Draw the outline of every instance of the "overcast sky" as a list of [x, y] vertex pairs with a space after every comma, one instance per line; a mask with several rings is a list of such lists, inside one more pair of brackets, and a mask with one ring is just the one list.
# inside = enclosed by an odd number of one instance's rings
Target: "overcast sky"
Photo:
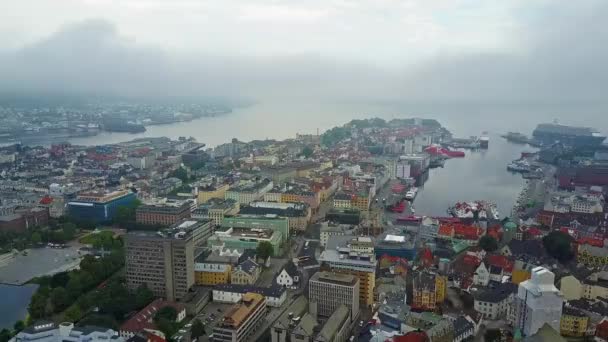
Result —
[[606, 64], [608, 0], [552, 1], [546, 0], [225, 0], [5, 0], [0, 2], [0, 92], [48, 92], [118, 94], [142, 96], [175, 95], [248, 96], [252, 97], [316, 95], [392, 101], [406, 100], [419, 101], [602, 101], [608, 80]]

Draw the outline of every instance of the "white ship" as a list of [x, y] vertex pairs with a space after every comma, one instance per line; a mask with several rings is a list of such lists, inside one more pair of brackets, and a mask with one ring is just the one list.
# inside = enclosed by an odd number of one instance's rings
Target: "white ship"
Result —
[[486, 201], [475, 201], [471, 202], [460, 202], [456, 203], [453, 207], [448, 208], [448, 213], [453, 216], [459, 218], [474, 218], [476, 213], [478, 213], [478, 218], [481, 220], [486, 220], [489, 218], [496, 220], [499, 220], [500, 216], [496, 204]]

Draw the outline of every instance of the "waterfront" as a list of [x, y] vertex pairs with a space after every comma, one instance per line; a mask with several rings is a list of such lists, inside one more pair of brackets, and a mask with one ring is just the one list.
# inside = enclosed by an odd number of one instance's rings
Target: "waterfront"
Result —
[[242, 108], [237, 108], [231, 113], [225, 115], [166, 125], [147, 126], [147, 132], [136, 134], [103, 132], [95, 136], [69, 139], [72, 144], [96, 145], [122, 142], [142, 137], [155, 137], [166, 136], [174, 139], [183, 136], [191, 136], [208, 145], [213, 146], [228, 142], [234, 137], [242, 141], [258, 139], [279, 139], [294, 138], [297, 133], [315, 133], [318, 129], [320, 133], [335, 126], [340, 126], [351, 120], [378, 117], [386, 119], [415, 117], [434, 118], [458, 137], [468, 137], [472, 135], [480, 135], [484, 130], [494, 135], [493, 140], [502, 139], [498, 136], [509, 131], [518, 131], [529, 135], [538, 123], [550, 122], [556, 119], [565, 124], [586, 125], [592, 121], [595, 127], [608, 127], [608, 117], [604, 116], [600, 108], [595, 106], [583, 107], [560, 106], [466, 105], [421, 105], [342, 103], [311, 101], [302, 101], [286, 102], [269, 101]]
[[0, 307], [0, 329], [12, 327], [16, 321], [24, 319], [27, 314], [27, 308], [31, 298], [39, 286], [35, 284], [30, 284], [19, 286], [0, 284], [0, 297], [3, 301], [3, 303]]
[[508, 162], [519, 157], [522, 151], [533, 151], [533, 149], [522, 145], [510, 144], [500, 137], [491, 135], [489, 150], [466, 151], [466, 157], [447, 160], [443, 168], [430, 169], [428, 181], [420, 189], [414, 203], [417, 215], [446, 216], [446, 209], [458, 202], [480, 200], [488, 200], [496, 203], [501, 217], [509, 215], [517, 197], [525, 183], [520, 174], [515, 174], [507, 171], [506, 166]]

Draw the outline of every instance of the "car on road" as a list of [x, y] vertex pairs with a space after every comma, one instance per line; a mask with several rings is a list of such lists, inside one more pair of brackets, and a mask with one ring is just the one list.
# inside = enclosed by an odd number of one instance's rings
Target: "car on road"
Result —
[[192, 323], [189, 323], [184, 326], [186, 328], [191, 328], [192, 327]]

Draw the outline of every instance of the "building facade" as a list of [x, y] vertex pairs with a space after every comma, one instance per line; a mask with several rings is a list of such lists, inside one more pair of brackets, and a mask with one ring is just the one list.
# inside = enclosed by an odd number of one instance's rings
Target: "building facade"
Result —
[[226, 193], [229, 189], [229, 184], [220, 184], [215, 186], [202, 187], [198, 189], [197, 201], [199, 205], [207, 202], [211, 199], [224, 199]]
[[185, 296], [190, 288], [194, 285], [194, 244], [192, 232], [181, 231], [175, 232], [171, 231], [166, 233], [160, 232], [137, 231], [125, 235], [125, 255], [126, 281], [129, 289], [134, 290], [144, 284], [157, 296], [172, 301], [179, 300]]
[[353, 321], [359, 313], [359, 279], [351, 275], [320, 271], [314, 274], [309, 281], [309, 299], [311, 306], [315, 308], [318, 316], [329, 318], [340, 305], [344, 305], [350, 310]]
[[120, 206], [127, 206], [131, 204], [136, 200], [136, 196], [133, 192], [126, 190], [122, 190], [109, 193], [84, 193], [79, 195], [76, 200], [67, 203], [67, 210], [70, 217], [77, 220], [87, 221], [91, 221], [95, 223], [108, 223], [113, 220]]
[[191, 217], [191, 205], [189, 201], [164, 201], [162, 202], [146, 204], [139, 206], [136, 210], [136, 222], [140, 224], [151, 225], [165, 225], [167, 226], [172, 225], [184, 219]]
[[525, 281], [519, 284], [518, 292], [514, 304], [514, 326], [518, 328], [524, 336], [530, 336], [535, 334], [544, 324], [548, 324], [556, 331], [560, 331], [560, 321], [562, 314], [563, 295], [560, 292], [554, 285], [554, 274], [545, 268], [541, 267], [537, 267], [532, 270], [531, 279]]
[[237, 342], [246, 341], [252, 337], [256, 330], [263, 322], [267, 314], [265, 297], [259, 294], [253, 293], [247, 293], [242, 296], [242, 300], [226, 313], [221, 321], [213, 328], [213, 341], [224, 342]]

